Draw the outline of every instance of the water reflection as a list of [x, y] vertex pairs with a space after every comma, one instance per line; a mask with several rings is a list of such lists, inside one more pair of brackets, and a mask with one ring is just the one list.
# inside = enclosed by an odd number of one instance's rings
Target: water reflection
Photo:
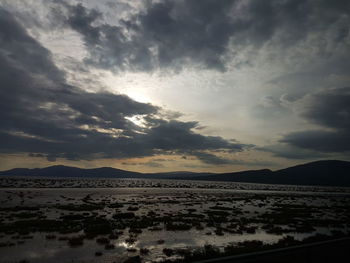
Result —
[[[337, 192], [327, 193], [321, 191], [311, 192], [309, 187], [306, 192], [293, 185], [294, 193], [290, 188], [274, 186], [273, 190], [262, 190], [260, 185], [256, 191], [253, 185], [243, 185], [244, 190], [230, 189], [231, 184], [220, 183], [220, 189], [210, 189], [202, 188], [203, 182], [196, 186], [190, 181], [187, 188], [110, 188], [98, 189], [94, 188], [22, 189], [12, 189], [0, 190], [0, 218], [1, 222], [0, 245], [1, 263], [11, 263], [26, 260], [32, 263], [53, 262], [123, 262], [127, 257], [141, 255], [143, 262], [158, 261], [171, 258], [164, 253], [165, 249], [182, 250], [214, 244], [222, 250], [229, 244], [236, 244], [243, 241], [259, 240], [271, 244], [287, 236], [292, 236], [298, 241], [318, 233], [333, 234], [335, 230], [344, 233], [349, 230], [349, 195]], [[81, 237], [83, 242], [68, 242], [73, 237]], [[162, 182], [166, 185], [174, 187], [174, 182]], [[141, 185], [141, 181], [134, 181], [134, 185]], [[312, 219], [312, 225], [306, 223]], [[152, 185], [151, 180], [145, 183]], [[74, 230], [71, 234], [68, 229]], [[20, 220], [22, 224], [16, 225]]]

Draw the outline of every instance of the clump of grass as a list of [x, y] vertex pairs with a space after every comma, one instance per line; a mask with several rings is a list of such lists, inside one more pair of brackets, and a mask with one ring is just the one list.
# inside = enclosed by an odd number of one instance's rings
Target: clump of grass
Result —
[[102, 256], [104, 254], [100, 251], [96, 251], [95, 254], [95, 256]]
[[247, 227], [249, 226], [244, 226], [246, 227], [241, 227], [241, 230], [249, 234], [255, 234], [256, 232], [257, 227], [253, 226]]
[[90, 237], [94, 237], [98, 235], [104, 235], [111, 234], [113, 229], [110, 222], [108, 220], [100, 218], [90, 218], [92, 219], [85, 220], [83, 225], [84, 229], [84, 233]]
[[200, 223], [196, 225], [196, 230], [204, 230], [204, 228]]
[[174, 254], [174, 250], [170, 248], [164, 248], [163, 251], [164, 254], [168, 257], [172, 256]]
[[96, 239], [96, 243], [103, 245], [111, 243], [109, 242], [111, 241], [107, 238], [105, 237], [101, 237]]
[[76, 214], [69, 214], [67, 215], [62, 215], [60, 218], [60, 219], [65, 220], [82, 220], [86, 217], [84, 215]]
[[208, 216], [215, 216], [226, 217], [230, 215], [228, 212], [219, 210], [218, 211], [214, 210], [215, 211], [206, 211], [206, 214], [208, 214]]
[[123, 262], [124, 263], [141, 263], [141, 258], [138, 254], [137, 256], [130, 257]]
[[137, 234], [141, 234], [142, 232], [142, 230], [138, 228], [134, 228], [132, 226], [129, 230], [129, 233]]
[[115, 245], [113, 244], [106, 244], [105, 247], [106, 250], [111, 250], [115, 248]]
[[299, 241], [295, 240], [296, 239], [292, 236], [286, 235], [288, 236], [286, 236], [278, 241], [275, 245], [279, 247], [280, 246], [284, 246], [282, 247], [287, 246], [296, 245], [300, 243]]
[[133, 237], [127, 237], [129, 238], [125, 239], [125, 242], [130, 245], [134, 244], [136, 241], [137, 240]]
[[215, 234], [219, 236], [223, 236], [224, 234], [222, 228], [216, 228], [214, 232], [215, 232]]
[[265, 225], [261, 228], [263, 229], [267, 232], [265, 233], [272, 234], [281, 235], [286, 232], [285, 231], [282, 227], [278, 226], [270, 225], [272, 224], [269, 224]]
[[18, 218], [23, 219], [36, 218], [41, 216], [43, 215], [39, 212], [40, 213], [26, 212], [19, 212], [21, 213], [13, 214], [12, 215], [12, 216]]
[[4, 207], [0, 208], [0, 211], [7, 212], [11, 212], [28, 211], [36, 211], [40, 210], [40, 207], [23, 206], [16, 206], [14, 207]]
[[149, 254], [149, 252], [150, 252], [148, 248], [140, 248], [140, 254], [145, 255]]
[[206, 256], [206, 257], [210, 258], [214, 257], [218, 257], [220, 254], [220, 249], [217, 247], [213, 245], [207, 244], [204, 247], [204, 252]]
[[164, 244], [165, 242], [165, 240], [161, 239], [156, 241], [158, 242], [156, 243], [160, 244]]
[[101, 204], [92, 204], [88, 203], [90, 204], [83, 204], [77, 205], [75, 204], [59, 205], [54, 206], [58, 209], [70, 211], [90, 211], [99, 210], [103, 208], [105, 206]]
[[231, 211], [232, 209], [232, 208], [220, 206], [216, 205], [218, 206], [213, 206], [208, 208], [214, 210], [225, 210], [223, 211], [227, 210], [225, 211]]
[[131, 206], [126, 209], [129, 211], [138, 211], [139, 209], [139, 207], [135, 206]]
[[48, 240], [53, 240], [57, 238], [57, 236], [52, 234], [49, 234], [44, 237]]
[[112, 233], [107, 237], [110, 239], [118, 239], [119, 237], [120, 236], [116, 233]]
[[163, 229], [161, 227], [157, 227], [155, 226], [148, 229], [150, 231], [160, 231]]
[[81, 235], [81, 236], [72, 237], [68, 239], [68, 242], [69, 246], [74, 247], [82, 246], [83, 244], [84, 238], [85, 237]]
[[107, 206], [110, 208], [122, 208], [124, 205], [120, 203], [114, 203]]
[[146, 229], [144, 228], [152, 227], [159, 224], [159, 222], [157, 218], [147, 217], [144, 216], [140, 217], [135, 217], [134, 220], [128, 222], [128, 223], [130, 227], [131, 228]]
[[123, 213], [118, 213], [113, 215], [113, 219], [131, 219], [135, 218], [135, 214], [132, 212], [127, 212]]
[[296, 226], [295, 229], [296, 232], [306, 233], [315, 231], [316, 229], [312, 226], [306, 222], [302, 223], [304, 224], [298, 225]]
[[171, 231], [186, 231], [191, 229], [192, 227], [192, 225], [184, 223], [176, 222], [170, 222], [165, 225], [166, 230]]
[[8, 242], [0, 242], [0, 247], [10, 247], [15, 246], [15, 243], [7, 241]]
[[16, 221], [12, 223], [4, 224], [0, 225], [0, 232], [4, 232], [7, 233], [11, 232], [15, 232], [23, 234], [26, 234], [30, 232], [51, 232], [70, 233], [77, 232], [81, 230], [82, 226], [78, 224], [69, 221], [42, 219], [30, 219], [26, 220], [22, 220]]

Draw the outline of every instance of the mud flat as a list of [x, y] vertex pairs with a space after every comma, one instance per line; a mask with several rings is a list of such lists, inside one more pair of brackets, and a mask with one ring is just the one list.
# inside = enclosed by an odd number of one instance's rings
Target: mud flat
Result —
[[[152, 181], [128, 180], [123, 187], [107, 188], [91, 187], [95, 181], [89, 179], [88, 188], [65, 187], [68, 183], [75, 187], [78, 182], [62, 181], [53, 188], [43, 187], [28, 187], [28, 184], [36, 185], [41, 182], [25, 182], [19, 187], [15, 185], [0, 189], [0, 262], [155, 262], [188, 262], [287, 247], [313, 242], [349, 236], [350, 226], [350, 195], [333, 188], [322, 189], [282, 186], [271, 189], [266, 186], [246, 184], [227, 185], [223, 183], [216, 187], [203, 187], [203, 183], [188, 182], [187, 187], [181, 187], [185, 182], [178, 183], [177, 187], [162, 187], [158, 180]], [[162, 184], [174, 186], [175, 182], [169, 182], [161, 180]], [[101, 185], [100, 181], [96, 180], [95, 185]]]

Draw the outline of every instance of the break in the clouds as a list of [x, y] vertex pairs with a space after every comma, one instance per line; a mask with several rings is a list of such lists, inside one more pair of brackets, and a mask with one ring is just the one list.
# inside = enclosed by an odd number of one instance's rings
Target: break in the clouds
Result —
[[[0, 60], [1, 98], [1, 123], [0, 127], [1, 149], [2, 153], [29, 153], [31, 157], [40, 157], [44, 156], [53, 161], [57, 158], [64, 158], [73, 160], [103, 158], [124, 158], [152, 156], [156, 154], [186, 154], [195, 155], [204, 150], [243, 151], [248, 145], [228, 141], [220, 137], [206, 136], [197, 133], [193, 130], [198, 126], [198, 122], [184, 122], [173, 119], [166, 119], [159, 117], [161, 109], [153, 105], [137, 102], [124, 95], [117, 95], [105, 92], [89, 93], [80, 88], [67, 84], [65, 80], [65, 74], [53, 64], [50, 52], [33, 39], [8, 11], [0, 10], [1, 49]], [[137, 125], [129, 119], [136, 116], [143, 120], [142, 124]]]
[[[215, 0], [99, 1], [91, 0], [79, 1], [30, 1], [0, 0], [0, 118], [0, 150], [3, 156], [20, 154], [39, 159], [46, 157], [49, 161], [123, 159], [120, 164], [167, 169], [167, 165], [179, 170], [183, 167], [201, 167], [214, 170], [220, 166], [228, 170], [258, 166], [276, 167], [306, 159], [331, 158], [349, 159], [350, 73], [350, 2], [345, 0], [267, 0]], [[158, 162], [160, 154], [170, 156], [168, 162]]]

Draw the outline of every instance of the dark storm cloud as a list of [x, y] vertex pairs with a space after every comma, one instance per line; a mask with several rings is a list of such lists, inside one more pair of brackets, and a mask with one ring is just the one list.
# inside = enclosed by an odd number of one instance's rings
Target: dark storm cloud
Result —
[[124, 165], [133, 166], [146, 166], [154, 168], [157, 168], [164, 167], [163, 164], [157, 162], [151, 161], [147, 162], [125, 162], [121, 163]]
[[307, 159], [321, 158], [325, 157], [329, 157], [327, 154], [319, 152], [314, 150], [301, 148], [299, 147], [284, 143], [277, 143], [279, 144], [270, 145], [262, 147], [258, 147], [254, 149], [265, 152], [269, 152], [273, 154], [274, 156], [279, 157], [290, 159], [300, 160]]
[[81, 33], [90, 52], [90, 56], [86, 61], [100, 67], [111, 68], [141, 70], [149, 71], [157, 67], [172, 68], [180, 68], [182, 64], [190, 62], [210, 68], [223, 69], [223, 61], [220, 56], [226, 51], [228, 42], [233, 31], [232, 24], [228, 15], [234, 1], [203, 1], [199, 3], [195, 1], [164, 1], [147, 5], [145, 12], [141, 12], [128, 20], [121, 20], [119, 26], [113, 26], [106, 24], [95, 25], [100, 15], [95, 9], [89, 10], [80, 4], [76, 6], [66, 5], [69, 12], [67, 22], [70, 27]]
[[254, 159], [248, 161], [240, 159], [229, 159], [221, 157], [219, 157], [213, 154], [205, 152], [197, 152], [192, 155], [196, 157], [196, 158], [200, 160], [204, 163], [212, 165], [239, 165], [256, 166], [261, 167], [274, 166], [277, 164], [276, 163]]
[[[46, 156], [48, 160], [55, 161], [57, 157], [71, 160], [103, 158], [116, 158], [150, 156], [160, 153], [182, 153], [223, 149], [230, 151], [242, 151], [247, 146], [239, 143], [227, 141], [220, 137], [206, 136], [198, 134], [193, 131], [197, 126], [197, 122], [183, 122], [175, 120], [162, 119], [160, 113], [161, 109], [153, 105], [137, 102], [126, 96], [107, 93], [90, 93], [66, 83], [65, 74], [54, 65], [50, 52], [43, 47], [26, 32], [12, 16], [9, 12], [0, 9], [0, 79], [1, 83], [0, 96], [0, 152], [5, 153], [27, 153], [32, 157], [39, 157]], [[143, 117], [145, 121], [145, 126], [139, 126], [126, 119], [135, 115]]]
[[205, 163], [215, 165], [221, 165], [232, 164], [236, 164], [234, 160], [229, 159], [221, 158], [213, 154], [208, 153], [204, 152], [195, 152], [193, 155], [195, 156], [200, 160]]
[[155, 148], [163, 149], [166, 150], [177, 149], [185, 151], [189, 150], [204, 150], [229, 149], [235, 151], [241, 151], [249, 145], [242, 145], [244, 144], [230, 142], [220, 137], [212, 136], [204, 136], [193, 132], [192, 129], [197, 127], [198, 124], [195, 122], [181, 122], [173, 120], [169, 121], [159, 120], [159, 124], [148, 131], [148, 139]]
[[297, 132], [290, 133], [283, 137], [281, 141], [297, 147], [314, 150], [322, 152], [350, 152], [350, 135], [349, 131], [345, 132], [341, 131], [329, 132], [331, 131], [313, 130], [309, 130], [305, 131]]
[[[10, 13], [0, 8], [0, 17], [1, 21], [0, 26], [0, 41], [2, 52], [1, 51], [2, 61], [2, 72], [2, 80], [7, 77], [12, 77], [12, 76], [4, 73], [6, 67], [3, 63], [7, 60], [12, 63], [15, 68], [19, 71], [22, 71], [31, 68], [31, 75], [42, 74], [50, 76], [50, 79], [59, 82], [63, 80], [64, 74], [60, 71], [57, 68], [51, 61], [51, 55], [48, 50], [38, 44], [38, 42], [28, 35], [25, 29], [17, 23]], [[33, 57], [35, 57], [35, 61], [33, 61]]]
[[350, 131], [350, 87], [345, 87], [343, 88], [335, 88], [318, 92], [310, 95], [306, 96], [305, 101], [304, 112], [302, 114], [303, 117], [309, 120], [314, 123], [327, 127], [346, 131]]
[[310, 130], [294, 132], [285, 135], [281, 142], [306, 149], [310, 149], [322, 152], [350, 152], [350, 90], [349, 86], [344, 88], [339, 88], [322, 91], [312, 94], [306, 96], [302, 102], [304, 103], [302, 115], [308, 121], [329, 129], [331, 130]]
[[[261, 1], [224, 0], [220, 1], [210, 0], [200, 0], [177, 1], [166, 0], [154, 2], [150, 0], [140, 12], [124, 20], [120, 20], [118, 25], [111, 25], [104, 23], [102, 14], [93, 9], [88, 9], [81, 4], [75, 6], [64, 4], [68, 11], [66, 19], [67, 25], [82, 35], [90, 55], [85, 60], [91, 64], [108, 69], [126, 69], [140, 71], [149, 71], [157, 68], [178, 70], [187, 65], [193, 65], [208, 69], [225, 70], [228, 51], [233, 43], [232, 55], [236, 55], [248, 46], [257, 48], [270, 43], [277, 47], [282, 48], [292, 47], [297, 42], [306, 38], [310, 34], [322, 32], [350, 13], [350, 3], [346, 0], [331, 1], [321, 0], [291, 0], [281, 1], [277, 0]], [[340, 23], [335, 28], [332, 36], [327, 36], [334, 43], [341, 43], [349, 35], [349, 28], [347, 23]], [[244, 60], [236, 61], [237, 65], [252, 63]]]

